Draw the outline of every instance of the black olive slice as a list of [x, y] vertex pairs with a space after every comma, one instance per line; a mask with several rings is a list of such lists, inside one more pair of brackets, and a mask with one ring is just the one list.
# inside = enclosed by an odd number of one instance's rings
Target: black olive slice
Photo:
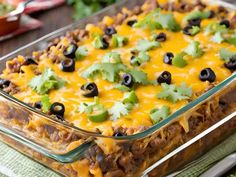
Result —
[[3, 89], [10, 86], [11, 81], [2, 79], [0, 77], [0, 89]]
[[109, 36], [113, 36], [112, 35], [117, 33], [116, 29], [113, 27], [107, 27], [106, 29], [105, 27], [104, 33]]
[[113, 136], [118, 137], [124, 136], [124, 134], [120, 132], [117, 132], [116, 134], [115, 132]]
[[131, 27], [136, 23], [137, 23], [137, 20], [135, 19], [133, 20], [129, 20], [127, 23], [127, 25]]
[[24, 61], [23, 65], [38, 65], [38, 63], [31, 57], [25, 57], [25, 61]]
[[132, 55], [130, 59], [130, 64], [134, 66], [140, 66], [142, 64], [137, 60], [135, 55]]
[[42, 104], [39, 100], [39, 102], [35, 102], [34, 107], [37, 109], [41, 109], [42, 108]]
[[162, 72], [160, 76], [157, 78], [157, 81], [160, 85], [162, 83], [171, 84], [171, 79], [172, 81], [171, 74], [171, 73], [167, 71], [163, 71], [165, 72]]
[[201, 19], [199, 18], [194, 18], [196, 19], [192, 19], [188, 21], [190, 27], [191, 26], [196, 26], [200, 27], [201, 25]]
[[157, 35], [155, 39], [155, 40], [159, 42], [163, 42], [166, 41], [167, 38], [165, 33], [161, 33]]
[[229, 69], [234, 71], [235, 69], [236, 71], [236, 58], [231, 58], [230, 61], [226, 62], [224, 65], [225, 67]]
[[67, 72], [71, 72], [75, 71], [75, 60], [71, 59], [66, 59], [61, 62], [61, 66], [60, 67], [62, 71]]
[[89, 83], [82, 85], [81, 90], [83, 91], [82, 94], [83, 96], [88, 97], [93, 97], [98, 96], [99, 92], [98, 91], [97, 85], [96, 84], [92, 82], [93, 83]]
[[102, 38], [102, 44], [103, 44], [101, 48], [99, 49], [105, 49], [109, 48], [109, 44], [105, 38]]
[[230, 28], [230, 21], [225, 19], [221, 21], [220, 24], [220, 25], [224, 25], [226, 28]]
[[164, 55], [163, 60], [163, 61], [166, 65], [167, 64], [171, 65], [172, 63], [172, 59], [174, 58], [174, 54], [172, 52], [168, 52]]
[[192, 28], [193, 27], [189, 25], [185, 27], [184, 27], [182, 31], [183, 31], [183, 33], [187, 35], [192, 36], [191, 32]]
[[215, 11], [211, 10], [210, 9], [210, 14], [208, 18], [210, 19], [215, 17]]
[[62, 116], [63, 118], [65, 110], [65, 107], [62, 103], [56, 102], [52, 104], [50, 108], [50, 113], [56, 115]]
[[131, 74], [124, 74], [122, 79], [122, 83], [121, 84], [126, 86], [130, 88], [133, 86], [134, 82], [133, 78]]
[[65, 57], [67, 57], [73, 59], [75, 58], [75, 54], [78, 47], [76, 44], [72, 43], [64, 50], [64, 52], [63, 53]]
[[206, 68], [204, 69], [200, 72], [200, 73], [199, 77], [201, 81], [205, 81], [214, 82], [216, 78], [216, 76], [214, 72], [211, 68]]

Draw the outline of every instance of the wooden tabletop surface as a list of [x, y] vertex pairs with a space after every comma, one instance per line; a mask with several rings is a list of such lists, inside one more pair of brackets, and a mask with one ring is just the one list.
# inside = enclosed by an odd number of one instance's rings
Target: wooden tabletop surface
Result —
[[73, 11], [72, 8], [66, 5], [62, 5], [62, 6], [46, 11], [39, 12], [35, 14], [32, 14], [31, 16], [43, 22], [43, 26], [40, 28], [33, 31], [28, 32], [2, 42], [0, 42], [0, 57], [4, 56], [4, 55], [13, 51], [20, 47], [21, 47], [55, 30], [67, 25], [73, 22], [72, 15]]

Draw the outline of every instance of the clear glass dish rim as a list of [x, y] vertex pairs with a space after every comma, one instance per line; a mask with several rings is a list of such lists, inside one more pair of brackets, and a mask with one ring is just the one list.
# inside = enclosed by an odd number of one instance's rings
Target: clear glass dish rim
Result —
[[[37, 115], [42, 116], [46, 119], [55, 122], [73, 130], [81, 134], [94, 137], [109, 138], [117, 140], [134, 140], [144, 138], [152, 134], [157, 131], [161, 128], [165, 126], [176, 118], [177, 118], [191, 109], [205, 101], [229, 85], [236, 80], [236, 71], [231, 76], [200, 96], [196, 99], [189, 103], [185, 106], [181, 108], [159, 123], [152, 126], [146, 130], [137, 134], [118, 137], [110, 136], [106, 136], [96, 133], [84, 130], [79, 128], [72, 125], [69, 125], [65, 123], [55, 119], [41, 112], [36, 110], [25, 103], [0, 90], [0, 96], [2, 96], [8, 100], [11, 101]], [[47, 42], [58, 37], [59, 36], [64, 34], [68, 31], [70, 31], [74, 29], [84, 22], [93, 20], [91, 19], [98, 16], [97, 15], [109, 12], [109, 9], [117, 7], [127, 7], [123, 5], [125, 5], [129, 0], [123, 0], [119, 2], [100, 11], [89, 17], [83, 19], [79, 21], [73, 23], [46, 35], [14, 51], [0, 58], [0, 62], [13, 58], [20, 54], [17, 54], [31, 47], [34, 47], [43, 42]], [[132, 2], [140, 3], [145, 2], [145, 0], [133, 0]]]

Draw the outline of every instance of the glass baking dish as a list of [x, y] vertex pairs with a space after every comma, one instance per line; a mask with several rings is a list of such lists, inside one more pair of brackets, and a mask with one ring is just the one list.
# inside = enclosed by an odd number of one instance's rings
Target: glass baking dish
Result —
[[[110, 137], [80, 129], [66, 122], [62, 122], [36, 110], [33, 108], [0, 90], [0, 136], [1, 140], [30, 157], [66, 176], [104, 176], [108, 177], [131, 176], [144, 176], [148, 174], [151, 176], [163, 176], [194, 159], [202, 154], [228, 136], [236, 130], [236, 73], [233, 73], [230, 77], [203, 94], [195, 100], [183, 107], [161, 122], [137, 134], [119, 137]], [[67, 32], [77, 28], [84, 29], [87, 23], [95, 23], [101, 20], [106, 15], [113, 16], [121, 11], [122, 7], [126, 7], [131, 9], [138, 5], [142, 5], [146, 0], [124, 0], [92, 16], [56, 31], [23, 47], [12, 53], [0, 58], [0, 72], [4, 69], [7, 61], [19, 55], [28, 55], [35, 51], [41, 50], [45, 49], [52, 40], [63, 35]], [[109, 163], [114, 163], [117, 157], [127, 159], [127, 157], [129, 162], [117, 165], [117, 169], [110, 169]], [[101, 149], [99, 145], [105, 142], [111, 145], [113, 151], [112, 155], [108, 153], [110, 149]], [[91, 166], [87, 168], [89, 162], [93, 161]], [[205, 117], [198, 116], [204, 112]], [[167, 140], [164, 146], [162, 140]], [[98, 166], [106, 170], [101, 170]]]

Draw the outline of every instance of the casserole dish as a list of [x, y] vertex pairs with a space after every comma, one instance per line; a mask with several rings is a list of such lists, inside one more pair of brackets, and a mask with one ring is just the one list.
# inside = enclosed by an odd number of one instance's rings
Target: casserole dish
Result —
[[[203, 153], [203, 151], [217, 143], [224, 137], [235, 131], [235, 118], [233, 120], [235, 108], [235, 73], [232, 73], [230, 76], [175, 112], [165, 119], [152, 126], [139, 131], [134, 130], [121, 136], [105, 136], [104, 134], [81, 129], [65, 121], [59, 121], [55, 116], [51, 117], [20, 101], [9, 95], [5, 92], [1, 91], [0, 106], [1, 113], [0, 120], [1, 124], [0, 129], [2, 133], [1, 138], [5, 142], [55, 170], [67, 176], [139, 176], [144, 170], [176, 148], [185, 143], [222, 120], [228, 120], [221, 122], [223, 125], [207, 137], [201, 140], [175, 157], [173, 161], [168, 160], [167, 163], [153, 171], [151, 175], [156, 176], [162, 176], [166, 174], [197, 156]], [[79, 28], [83, 29], [88, 21], [94, 24], [106, 15], [113, 15], [120, 11], [124, 4], [128, 8], [142, 5], [144, 1], [138, 0], [136, 1], [130, 1], [127, 5], [127, 1], [123, 1], [116, 5], [99, 13], [94, 17], [90, 17], [70, 26], [66, 27], [32, 43], [13, 53], [1, 58], [1, 70], [5, 70], [5, 65], [15, 61], [7, 61], [20, 55], [29, 55], [34, 51], [42, 50], [47, 48], [49, 42], [55, 39], [53, 45], [57, 44], [58, 37], [63, 36], [68, 31]], [[232, 115], [230, 118], [226, 119], [228, 115]]]

